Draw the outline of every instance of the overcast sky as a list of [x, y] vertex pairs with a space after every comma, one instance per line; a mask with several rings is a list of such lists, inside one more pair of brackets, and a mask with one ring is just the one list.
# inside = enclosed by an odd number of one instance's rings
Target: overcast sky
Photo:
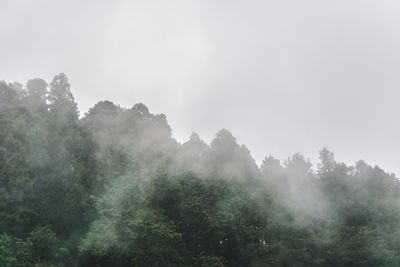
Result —
[[55, 74], [63, 71], [69, 77], [76, 100], [82, 113], [99, 101], [108, 99], [127, 108], [141, 101], [153, 112], [166, 114], [176, 139], [183, 143], [194, 130], [208, 143], [219, 129], [227, 127], [237, 138], [238, 142], [247, 146], [259, 164], [267, 154], [282, 159], [298, 151], [315, 163], [320, 149], [325, 146], [334, 152], [337, 160], [352, 164], [361, 158], [371, 165], [376, 164], [390, 172], [400, 173], [400, 2], [396, 0], [343, 0], [207, 1], [203, 0], [193, 1], [98, 1], [40, 1], [0, 0], [0, 80], [26, 82], [28, 78], [40, 77], [50, 81]]

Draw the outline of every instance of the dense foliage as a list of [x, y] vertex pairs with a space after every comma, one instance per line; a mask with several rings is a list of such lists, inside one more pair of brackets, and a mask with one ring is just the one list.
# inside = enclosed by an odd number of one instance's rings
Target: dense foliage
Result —
[[283, 266], [352, 266], [356, 267], [381, 266], [400, 266], [400, 191], [398, 179], [394, 175], [360, 161], [351, 167], [334, 160], [333, 153], [325, 148], [320, 151], [320, 162], [315, 170], [300, 154], [293, 155], [282, 164], [272, 157], [266, 157], [261, 167], [257, 166], [246, 147], [238, 145], [234, 137], [226, 129], [220, 130], [209, 146], [195, 132], [186, 143], [180, 144], [171, 137], [171, 130], [164, 115], [152, 115], [144, 104], [137, 104], [127, 110], [107, 101], [99, 102], [80, 119], [67, 77], [59, 73], [49, 85], [42, 79], [30, 79], [25, 86], [0, 82], [0, 266]]

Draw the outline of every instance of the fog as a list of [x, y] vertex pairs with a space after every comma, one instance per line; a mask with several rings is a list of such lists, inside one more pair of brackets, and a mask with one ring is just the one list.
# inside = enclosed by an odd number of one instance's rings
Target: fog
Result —
[[108, 100], [100, 101], [81, 116], [67, 76], [61, 72], [48, 82], [40, 78], [29, 79], [25, 84], [0, 81], [0, 204], [0, 266], [31, 266], [39, 264], [58, 266], [229, 266], [399, 266], [400, 218], [399, 208], [400, 186], [398, 178], [377, 166], [373, 167], [361, 159], [351, 166], [336, 160], [333, 153], [325, 147], [320, 150], [318, 163], [312, 169], [312, 163], [298, 152], [282, 161], [271, 156], [265, 157], [259, 168], [245, 144], [241, 144], [229, 130], [222, 128], [217, 132], [208, 146], [195, 131], [183, 145], [173, 138], [173, 132], [165, 114], [154, 113], [141, 102], [128, 108], [122, 107]]
[[400, 30], [399, 3], [395, 1], [243, 1], [117, 1], [7, 1], [0, 2], [0, 32], [2, 41], [0, 47], [0, 78], [9, 81], [25, 81], [33, 77], [40, 77], [50, 81], [55, 72], [65, 72], [70, 79], [82, 115], [99, 100], [108, 99], [126, 108], [142, 101], [154, 112], [166, 114], [176, 139], [183, 144], [194, 130], [209, 144], [219, 128], [228, 128], [237, 138], [238, 142], [246, 145], [259, 165], [268, 153], [283, 160], [295, 152], [300, 152], [315, 165], [320, 147], [326, 146], [334, 150], [337, 157], [350, 165], [361, 158], [373, 165], [377, 164], [387, 171], [399, 173], [397, 150], [400, 145], [398, 120], [400, 113], [398, 107], [400, 78], [397, 71], [400, 67]]
[[55, 266], [353, 266], [400, 266], [400, 191], [398, 155], [400, 144], [399, 108], [400, 64], [400, 4], [395, 1], [293, 1], [95, 1], [5, 0], [0, 2], [0, 145], [0, 265], [8, 266], [41, 264]]

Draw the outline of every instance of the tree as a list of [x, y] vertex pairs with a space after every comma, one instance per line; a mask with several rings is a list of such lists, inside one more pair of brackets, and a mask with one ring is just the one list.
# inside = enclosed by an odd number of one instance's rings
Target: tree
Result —
[[334, 171], [336, 164], [335, 160], [334, 159], [334, 154], [326, 148], [325, 147], [320, 151], [320, 155], [319, 158], [321, 162], [322, 163], [318, 164], [318, 171], [319, 175], [323, 175], [322, 176]]
[[68, 121], [73, 121], [78, 119], [78, 110], [73, 96], [70, 90], [70, 84], [68, 79], [65, 74], [61, 73], [54, 77], [50, 85], [50, 90], [48, 95], [48, 99], [50, 104], [50, 110], [57, 120], [60, 120], [60, 125], [62, 121], [65, 123]]
[[0, 81], [0, 112], [11, 108], [15, 108], [19, 103], [19, 99], [18, 94], [12, 87], [3, 81]]
[[27, 89], [26, 95], [24, 99], [24, 105], [30, 109], [34, 111], [37, 111], [42, 113], [47, 111], [48, 108], [46, 100], [47, 100], [47, 88], [48, 86], [46, 82], [42, 79], [36, 78], [37, 79], [32, 79], [27, 82], [26, 87], [26, 91]]
[[244, 180], [255, 178], [259, 176], [258, 168], [248, 149], [244, 145], [240, 146], [237, 144], [236, 139], [228, 130], [222, 129], [217, 133], [215, 138], [211, 143], [210, 149], [206, 156], [206, 163], [208, 167], [210, 175], [216, 175], [214, 176], [234, 179], [246, 179]]

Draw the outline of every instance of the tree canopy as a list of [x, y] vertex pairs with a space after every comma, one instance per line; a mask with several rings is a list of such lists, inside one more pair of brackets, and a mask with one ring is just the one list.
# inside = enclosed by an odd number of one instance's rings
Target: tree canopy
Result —
[[172, 138], [171, 129], [164, 114], [152, 114], [144, 104], [139, 103], [125, 109], [107, 100], [98, 103], [80, 117], [68, 78], [61, 72], [50, 83], [38, 78], [29, 80], [26, 84], [0, 82], [0, 266], [275, 266], [288, 267], [315, 266], [400, 267], [400, 190], [398, 177], [361, 160], [350, 166], [336, 160], [333, 153], [326, 148], [320, 150], [320, 161], [315, 168], [298, 152], [282, 162], [268, 155], [259, 168], [247, 148], [237, 142], [235, 137], [226, 129], [220, 130], [209, 145], [195, 132], [182, 144]]

